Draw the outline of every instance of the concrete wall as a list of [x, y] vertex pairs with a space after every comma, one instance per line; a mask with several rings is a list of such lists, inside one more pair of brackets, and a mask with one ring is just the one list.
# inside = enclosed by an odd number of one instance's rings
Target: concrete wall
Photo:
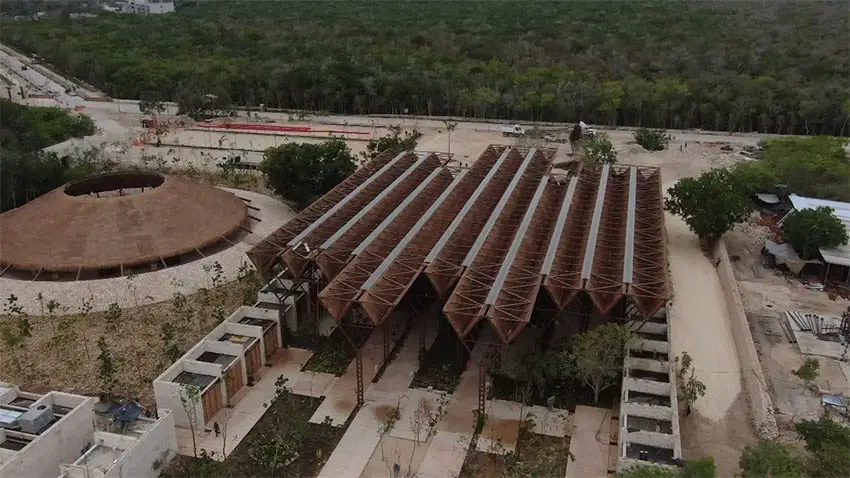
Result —
[[[104, 475], [94, 471], [91, 466], [85, 464], [85, 460], [82, 456], [73, 464], [61, 465], [59, 478], [91, 478], [103, 476], [107, 478], [157, 478], [165, 467], [177, 454], [177, 443], [174, 425], [174, 416], [170, 410], [162, 410], [159, 420], [149, 420], [151, 425], [141, 437], [131, 436], [99, 431], [94, 432], [94, 444], [113, 449], [123, 450], [116, 463], [109, 468]], [[92, 447], [87, 453], [92, 453], [96, 447]]]
[[[158, 421], [140, 438], [132, 441], [116, 465], [111, 468], [105, 478], [157, 478], [168, 463], [177, 454], [177, 443], [175, 431], [174, 414], [169, 410], [162, 410]], [[104, 434], [109, 435], [117, 436], [112, 434]]]
[[[262, 328], [238, 323], [243, 317], [251, 317], [261, 319], [270, 320], [278, 324], [277, 331], [278, 344], [284, 344], [282, 332], [283, 327], [297, 327], [297, 319], [294, 306], [287, 306], [286, 310], [280, 313], [276, 310], [254, 307], [242, 306], [225, 320], [224, 324], [229, 324], [223, 329], [229, 332], [258, 337], [263, 351], [265, 351], [264, 332]], [[266, 365], [266, 354], [262, 353], [262, 364]], [[248, 329], [230, 328], [233, 327], [251, 327]], [[284, 323], [280, 324], [282, 315]], [[292, 298], [288, 296], [287, 300]]]
[[778, 436], [777, 424], [773, 412], [773, 404], [767, 388], [763, 370], [749, 327], [742, 299], [725, 244], [721, 239], [715, 248], [714, 257], [720, 260], [717, 269], [719, 278], [726, 298], [733, 335], [742, 370], [742, 380], [752, 419], [758, 435], [764, 439], [772, 439]]
[[64, 464], [59, 466], [59, 470], [60, 468], [59, 478], [90, 478], [87, 468], [81, 466], [69, 464]]
[[277, 310], [268, 309], [257, 307], [241, 306], [228, 317], [225, 321], [228, 322], [237, 322], [245, 317], [249, 317], [274, 321], [278, 323], [278, 314]]
[[[637, 337], [633, 338], [627, 345], [624, 367], [619, 422], [618, 454], [617, 469], [621, 471], [636, 464], [647, 464], [640, 460], [632, 460], [627, 457], [627, 451], [630, 444], [639, 444], [672, 450], [673, 459], [681, 459], [682, 455], [675, 369], [670, 359], [671, 326], [669, 319], [665, 324], [653, 322], [630, 323], [632, 329], [666, 336], [666, 340], [648, 340]], [[659, 420], [671, 421], [671, 434], [646, 430], [636, 431], [628, 431], [628, 421], [630, 416]], [[667, 397], [670, 399], [670, 407], [631, 402], [631, 391]], [[667, 382], [629, 377], [629, 370], [643, 370], [667, 375]], [[636, 358], [631, 356], [633, 351], [649, 351], [667, 354], [668, 360]], [[666, 310], [658, 319], [666, 317]]]
[[[174, 422], [179, 427], [190, 428], [190, 417], [191, 407], [184, 407], [181, 398], [184, 389], [184, 385], [170, 381], [183, 371], [198, 373], [220, 377], [221, 368], [219, 365], [187, 360], [180, 360], [162, 375], [154, 381], [153, 385], [156, 403], [159, 415], [162, 416], [164, 410], [171, 410]], [[199, 396], [194, 408], [195, 426], [200, 428], [204, 427], [203, 406]], [[224, 386], [220, 379], [214, 386]]]
[[[186, 428], [190, 425], [189, 417], [180, 399], [183, 388], [180, 384], [172, 382], [182, 371], [191, 372], [214, 376], [221, 378], [223, 371], [221, 365], [194, 360], [205, 351], [234, 355], [241, 358], [238, 365], [242, 368], [243, 380], [247, 384], [248, 380], [244, 349], [242, 345], [218, 341], [220, 337], [227, 333], [254, 337], [259, 340], [259, 345], [264, 351], [263, 331], [261, 327], [237, 323], [241, 318], [247, 316], [272, 320], [279, 323], [277, 311], [259, 308], [242, 306], [238, 309], [208, 334], [155, 380], [153, 386], [158, 409], [168, 409], [173, 410], [175, 425]], [[199, 401], [195, 411], [196, 423], [203, 427], [203, 408]], [[227, 401], [226, 385], [224, 380], [220, 380], [215, 386], [221, 387], [222, 397]], [[260, 357], [264, 366], [267, 361], [263, 352]], [[280, 326], [278, 332], [282, 331]]]
[[[81, 397], [65, 394], [58, 394], [50, 399], [60, 403], [67, 403], [72, 397], [74, 402], [81, 402], [78, 406], [54, 424], [8, 461], [0, 466], [0, 477], [55, 478], [59, 471], [60, 464], [75, 462], [87, 444], [93, 444], [94, 429], [93, 414], [93, 405], [96, 399], [88, 397]], [[52, 392], [46, 395], [52, 395], [57, 392]]]

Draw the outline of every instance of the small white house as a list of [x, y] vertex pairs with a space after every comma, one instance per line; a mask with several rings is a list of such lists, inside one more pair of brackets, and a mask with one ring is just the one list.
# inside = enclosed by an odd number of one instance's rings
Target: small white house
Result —
[[[214, 421], [214, 417], [225, 407], [233, 405], [236, 394], [244, 387], [258, 380], [271, 356], [282, 346], [282, 332], [281, 315], [285, 316], [295, 307], [288, 307], [282, 315], [276, 310], [243, 306], [238, 309], [214, 329], [155, 380], [153, 384], [157, 407], [175, 410], [175, 425], [185, 428], [193, 425], [201, 427]], [[198, 395], [196, 404], [191, 403], [187, 387], [196, 387]]]
[[173, 0], [127, 0], [127, 2], [122, 6], [122, 13], [143, 14], [155, 14], [170, 13], [175, 11], [175, 6]]

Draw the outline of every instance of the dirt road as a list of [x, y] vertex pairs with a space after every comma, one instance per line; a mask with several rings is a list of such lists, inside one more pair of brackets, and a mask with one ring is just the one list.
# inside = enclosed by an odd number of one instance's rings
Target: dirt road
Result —
[[740, 452], [746, 445], [756, 440], [751, 429], [747, 405], [743, 395], [740, 365], [731, 328], [725, 297], [714, 264], [703, 254], [696, 237], [678, 217], [667, 215], [666, 220], [669, 239], [670, 268], [673, 281], [673, 305], [670, 315], [673, 351], [677, 357], [686, 351], [693, 358], [696, 378], [706, 384], [706, 395], [697, 401], [690, 416], [682, 419], [682, 438], [683, 452], [686, 459], [713, 456], [717, 465], [718, 476], [734, 476]]

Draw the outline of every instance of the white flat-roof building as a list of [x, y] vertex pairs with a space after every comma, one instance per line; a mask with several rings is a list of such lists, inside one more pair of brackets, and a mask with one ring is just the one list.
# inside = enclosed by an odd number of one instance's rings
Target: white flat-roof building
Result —
[[121, 476], [139, 478], [154, 478], [160, 475], [161, 469], [175, 456], [177, 447], [173, 414], [168, 410], [160, 410], [159, 419], [147, 418], [128, 412], [130, 408], [99, 402], [96, 398], [54, 391], [44, 394], [24, 392], [15, 386], [0, 382], [0, 477], [52, 478], [117, 478]]
[[[244, 387], [255, 382], [263, 373], [268, 360], [282, 345], [281, 316], [286, 317], [295, 313], [294, 307], [288, 307], [282, 315], [276, 310], [242, 306], [215, 328], [154, 381], [153, 386], [157, 407], [174, 410], [176, 425], [184, 428], [195, 426], [200, 428], [212, 422], [217, 413], [227, 406], [232, 406], [234, 396]], [[197, 388], [198, 402], [195, 406], [183, 404], [192, 396], [185, 391], [189, 386]]]
[[122, 7], [122, 13], [145, 14], [155, 14], [170, 13], [175, 11], [175, 6], [173, 0], [128, 0]]

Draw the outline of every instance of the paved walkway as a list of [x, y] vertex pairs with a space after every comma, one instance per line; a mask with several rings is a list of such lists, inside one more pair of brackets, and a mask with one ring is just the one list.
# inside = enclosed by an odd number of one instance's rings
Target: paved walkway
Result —
[[445, 417], [437, 424], [437, 432], [433, 439], [419, 468], [417, 477], [422, 478], [436, 478], [455, 477], [460, 473], [474, 432], [475, 420], [474, 412], [478, 405], [478, 366], [472, 366], [464, 372], [456, 390], [452, 395]]
[[525, 411], [520, 403], [502, 400], [487, 400], [486, 405], [486, 418], [484, 426], [477, 440], [476, 447], [478, 451], [502, 455], [516, 451], [520, 425]]
[[[339, 377], [329, 389], [325, 399], [310, 419], [310, 423], [321, 423], [329, 416], [334, 426], [343, 426], [356, 408], [357, 402], [356, 389], [357, 377], [356, 360], [352, 360], [343, 376]], [[364, 345], [361, 352], [362, 356], [363, 377], [364, 387], [368, 388], [378, 371], [383, 358], [383, 335], [379, 330], [375, 330]]]
[[576, 460], [569, 460], [566, 470], [566, 478], [604, 477], [608, 475], [609, 461], [611, 414], [611, 410], [594, 407], [582, 406], [577, 406], [575, 411], [573, 424], [570, 434], [571, 438], [569, 451]]
[[686, 351], [693, 359], [696, 377], [706, 385], [706, 395], [695, 402], [692, 415], [684, 419], [682, 440], [684, 459], [691, 459], [706, 456], [715, 456], [719, 476], [732, 476], [737, 470], [737, 463], [742, 447], [740, 441], [753, 436], [749, 426], [749, 415], [742, 389], [741, 368], [733, 335], [726, 300], [716, 269], [700, 248], [697, 238], [678, 217], [667, 215], [666, 219], [669, 241], [669, 257], [673, 291], [672, 308], [668, 313], [671, 335], [672, 359]]
[[[434, 407], [439, 399], [439, 394], [423, 390], [407, 389], [418, 366], [418, 352], [420, 327], [415, 327], [411, 331], [392, 362], [387, 367], [378, 382], [368, 386], [365, 396], [365, 403], [351, 423], [319, 476], [335, 477], [350, 476], [380, 476], [386, 473], [390, 477], [393, 463], [407, 466], [418, 457], [424, 456], [425, 444], [416, 445], [413, 441], [416, 437], [411, 425], [415, 411], [422, 399]], [[383, 334], [376, 331], [367, 343], [367, 347], [373, 351], [368, 356], [381, 360], [383, 351], [381, 342]], [[339, 406], [340, 399], [332, 400], [334, 389], [311, 420], [318, 419], [324, 406], [334, 412], [346, 410]], [[396, 408], [399, 412], [399, 416], [389, 434], [381, 437], [388, 415]], [[364, 382], [369, 383], [375, 376], [366, 373], [366, 355], [364, 351]], [[426, 335], [426, 348], [430, 346], [436, 336], [436, 327], [434, 333]], [[352, 393], [350, 389], [342, 389], [345, 398]], [[424, 440], [427, 431], [419, 431], [420, 439]], [[346, 374], [356, 373], [356, 369], [350, 367]], [[338, 383], [345, 379], [344, 375]]]
[[396, 407], [395, 397], [391, 394], [379, 396], [373, 394], [372, 399], [366, 402], [352, 421], [318, 476], [320, 478], [358, 477], [366, 467], [376, 447], [381, 439], [380, 430], [389, 411]]
[[[398, 352], [395, 359], [387, 367], [378, 382], [373, 385], [372, 389], [378, 392], [392, 392], [401, 393], [408, 388], [419, 366], [418, 357], [420, 336], [424, 322], [419, 322], [411, 329], [404, 343]], [[428, 322], [425, 328], [426, 337], [425, 342], [425, 350], [429, 349], [438, 335], [437, 324]]]

